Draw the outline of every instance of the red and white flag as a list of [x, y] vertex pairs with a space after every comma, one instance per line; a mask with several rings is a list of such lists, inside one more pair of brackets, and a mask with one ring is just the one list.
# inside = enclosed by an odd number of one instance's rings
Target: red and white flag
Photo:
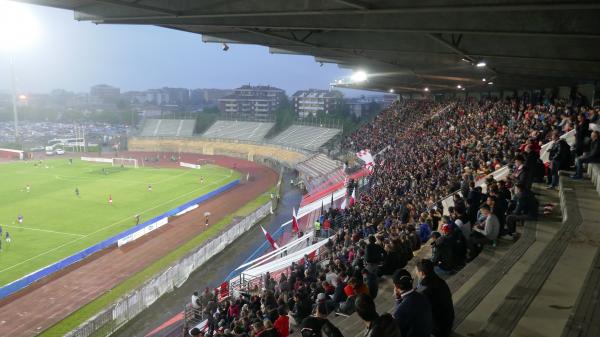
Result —
[[293, 233], [298, 233], [299, 231], [299, 227], [297, 219], [297, 215], [295, 209], [296, 208], [293, 208], [292, 221], [292, 229]]
[[273, 249], [277, 249], [279, 248], [277, 244], [270, 234], [266, 231], [262, 225], [260, 226], [267, 240], [270, 244]]
[[362, 160], [365, 164], [364, 166], [368, 171], [371, 175], [374, 171], [374, 160], [372, 155], [371, 154], [369, 149], [365, 149], [360, 151], [356, 153], [357, 157]]
[[347, 201], [345, 198], [341, 206], [341, 209], [345, 209], [351, 207], [355, 204], [355, 191], [354, 189], [347, 203]]

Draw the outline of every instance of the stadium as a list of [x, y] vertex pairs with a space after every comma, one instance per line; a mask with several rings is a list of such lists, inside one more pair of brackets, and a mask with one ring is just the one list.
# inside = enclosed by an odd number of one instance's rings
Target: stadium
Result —
[[[21, 122], [22, 134], [18, 134], [17, 97], [13, 94], [14, 123], [0, 124], [0, 136], [14, 132], [14, 143], [32, 143], [0, 149], [0, 336], [286, 337], [290, 336], [451, 337], [543, 337], [600, 336], [598, 281], [600, 277], [600, 115], [599, 4], [594, 2], [434, 1], [419, 3], [362, 0], [278, 1], [32, 0], [20, 2], [71, 10], [77, 20], [106, 25], [143, 25], [201, 35], [204, 42], [222, 45], [224, 53], [235, 43], [267, 46], [271, 54], [312, 55], [319, 64], [330, 63], [353, 70], [350, 77], [331, 80], [331, 87], [381, 92], [393, 97], [367, 118], [355, 119], [350, 131], [340, 124], [298, 119], [285, 125], [263, 116], [278, 88], [255, 87], [265, 93], [249, 104], [248, 84], [222, 96], [222, 109], [244, 109], [252, 118], [221, 114], [208, 122], [182, 114], [160, 112], [150, 117], [113, 124], [89, 120], [75, 123]], [[293, 105], [305, 104], [306, 111], [331, 102], [324, 92], [308, 91], [294, 96]], [[96, 88], [103, 95], [112, 95], [109, 85]]]

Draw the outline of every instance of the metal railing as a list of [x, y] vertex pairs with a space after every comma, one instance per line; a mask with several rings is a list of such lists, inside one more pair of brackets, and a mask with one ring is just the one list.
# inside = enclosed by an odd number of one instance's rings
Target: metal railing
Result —
[[[496, 181], [504, 179], [510, 174], [510, 169], [508, 165], [502, 167], [491, 173], [479, 178], [476, 182], [476, 186], [481, 186], [485, 192], [487, 186], [485, 183], [489, 177], [493, 177]], [[460, 189], [449, 194], [434, 204], [441, 202], [444, 208], [444, 215], [448, 215], [447, 211], [449, 207], [454, 206], [453, 196], [461, 193]], [[553, 140], [541, 146], [540, 154], [540, 159], [544, 162], [548, 162], [549, 158], [549, 151], [553, 144]], [[573, 144], [575, 140], [575, 130], [572, 130], [559, 137], [566, 140], [569, 145]]]

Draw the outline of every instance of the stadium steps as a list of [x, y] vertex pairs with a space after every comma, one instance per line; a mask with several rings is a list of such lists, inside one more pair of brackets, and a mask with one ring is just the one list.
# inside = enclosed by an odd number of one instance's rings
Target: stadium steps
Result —
[[[600, 199], [593, 185], [588, 180], [576, 181], [561, 176], [559, 196], [562, 214], [562, 221], [555, 215], [527, 223], [522, 237], [505, 253], [495, 252], [503, 256], [480, 278], [476, 272], [454, 295], [457, 318], [455, 326], [455, 336], [497, 337], [580, 336], [598, 336], [598, 321], [589, 319], [600, 313], [597, 286], [600, 276], [598, 243], [600, 239]], [[540, 197], [541, 204], [558, 199], [553, 192], [544, 191]], [[534, 231], [533, 241], [525, 251], [520, 242], [529, 241]], [[507, 262], [513, 258], [513, 266]], [[480, 304], [473, 306], [477, 298]]]
[[[521, 233], [521, 237], [514, 243], [499, 239], [496, 249], [489, 247], [465, 268], [461, 273], [467, 269], [481, 267], [473, 273], [471, 278], [459, 277], [466, 281], [456, 291], [454, 284], [457, 280], [449, 279], [449, 285], [453, 293], [453, 298], [455, 305], [455, 331], [454, 336], [473, 336], [480, 332], [482, 326], [490, 319], [490, 315], [495, 311], [501, 300], [505, 298], [521, 277], [537, 259], [556, 233], [560, 223], [560, 217], [557, 208], [552, 216], [541, 217], [536, 221], [526, 221], [524, 227], [518, 229]], [[559, 203], [555, 192], [535, 189], [541, 205], [548, 203]], [[481, 257], [485, 261], [478, 261]], [[488, 251], [493, 250], [493, 254]]]
[[[524, 227], [518, 228], [523, 234], [516, 243], [500, 240], [496, 248], [488, 247], [481, 254], [458, 273], [449, 277], [447, 281], [452, 291], [455, 304], [456, 317], [454, 337], [569, 337], [600, 336], [600, 292], [598, 286], [600, 279], [600, 197], [597, 190], [600, 183], [600, 164], [587, 169], [594, 183], [587, 179], [578, 181], [561, 176], [559, 192], [536, 189], [541, 206], [547, 203], [561, 203], [551, 215], [527, 222]], [[357, 314], [348, 317], [330, 315], [329, 320], [339, 328], [346, 337], [363, 337], [365, 326]], [[379, 312], [391, 311], [394, 305], [393, 285], [389, 276], [381, 280], [378, 296], [375, 301]], [[414, 262], [420, 257], [430, 257], [429, 244], [425, 246], [405, 269], [413, 272]], [[299, 330], [296, 326], [294, 336], [299, 336]]]
[[152, 136], [157, 136], [158, 133], [160, 129], [162, 123], [162, 119], [160, 119], [156, 124], [155, 128], [152, 134]]
[[588, 167], [588, 174], [590, 175], [592, 183], [593, 183], [596, 188], [596, 190], [600, 196], [600, 164], [596, 163], [593, 164], [589, 164]]

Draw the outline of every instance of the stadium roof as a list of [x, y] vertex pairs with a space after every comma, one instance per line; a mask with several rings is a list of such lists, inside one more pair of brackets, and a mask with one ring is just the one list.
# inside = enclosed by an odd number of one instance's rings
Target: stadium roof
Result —
[[[595, 82], [600, 75], [600, 1], [500, 0], [423, 0], [419, 1], [393, 0], [258, 0], [254, 1], [222, 0], [185, 1], [181, 0], [23, 0], [30, 3], [75, 10], [75, 19], [107, 24], [135, 24], [154, 25], [201, 34], [204, 42], [257, 44], [270, 47], [271, 52], [313, 55], [317, 62], [337, 63], [342, 67], [365, 70], [369, 75], [366, 82], [339, 85], [379, 90], [422, 91], [426, 87], [433, 91], [453, 91], [459, 85], [470, 90], [542, 88]], [[487, 66], [476, 67], [483, 61]]]

